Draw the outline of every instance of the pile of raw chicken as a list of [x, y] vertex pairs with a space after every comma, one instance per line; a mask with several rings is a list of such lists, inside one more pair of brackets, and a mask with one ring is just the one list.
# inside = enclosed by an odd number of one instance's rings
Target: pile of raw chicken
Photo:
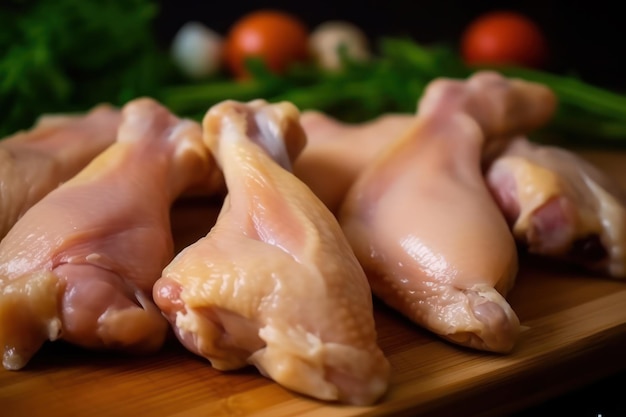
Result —
[[[187, 349], [208, 360], [215, 369], [229, 370], [251, 365], [282, 386], [317, 399], [354, 404], [375, 404], [389, 388], [390, 366], [376, 339], [373, 296], [424, 328], [455, 344], [505, 354], [514, 348], [521, 324], [506, 298], [517, 276], [519, 248], [561, 261], [571, 261], [615, 279], [625, 278], [626, 196], [608, 177], [567, 150], [532, 143], [525, 135], [549, 122], [557, 106], [554, 94], [544, 86], [483, 70], [464, 80], [436, 79], [428, 86], [413, 115], [385, 115], [363, 124], [344, 124], [316, 111], [302, 112], [287, 102], [271, 104], [261, 99], [246, 103], [227, 100], [209, 108], [201, 123], [180, 118], [152, 99], [140, 97], [119, 110], [103, 104], [84, 115], [42, 117], [33, 128], [0, 141], [0, 336], [5, 369], [22, 369], [46, 341], [62, 340], [90, 349], [146, 353], [158, 351], [172, 332]], [[202, 233], [179, 247], [172, 221], [178, 202], [200, 196], [212, 197], [221, 204], [218, 216], [195, 219], [191, 227]]]

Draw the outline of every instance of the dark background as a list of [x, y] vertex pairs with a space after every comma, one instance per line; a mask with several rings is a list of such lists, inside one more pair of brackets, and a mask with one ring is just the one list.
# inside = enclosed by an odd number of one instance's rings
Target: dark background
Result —
[[626, 90], [626, 64], [623, 59], [626, 54], [626, 19], [621, 11], [620, 2], [611, 2], [606, 0], [579, 2], [560, 0], [542, 0], [501, 2], [495, 1], [408, 0], [328, 1], [241, 1], [229, 0], [218, 2], [183, 0], [161, 0], [161, 14], [157, 20], [158, 33], [162, 42], [170, 41], [180, 26], [190, 20], [196, 20], [225, 35], [231, 25], [245, 13], [262, 8], [275, 8], [295, 14], [311, 28], [326, 20], [342, 19], [350, 21], [363, 29], [373, 41], [382, 35], [409, 36], [421, 43], [445, 42], [457, 47], [462, 32], [471, 20], [484, 12], [497, 9], [506, 9], [521, 12], [531, 18], [542, 28], [549, 42], [551, 53], [550, 70], [560, 73], [574, 73], [586, 81], [600, 86]]

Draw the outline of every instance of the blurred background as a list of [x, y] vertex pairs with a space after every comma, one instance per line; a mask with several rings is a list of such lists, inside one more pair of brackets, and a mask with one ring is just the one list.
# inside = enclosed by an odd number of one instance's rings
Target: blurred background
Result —
[[[102, 101], [120, 105], [137, 96], [146, 95], [158, 98], [180, 115], [195, 117], [218, 98], [212, 91], [221, 91], [230, 98], [241, 90], [238, 85], [222, 86], [225, 90], [196, 90], [187, 80], [173, 79], [173, 59], [166, 59], [176, 35], [186, 22], [197, 21], [225, 37], [233, 25], [250, 12], [261, 9], [276, 9], [296, 15], [311, 31], [322, 23], [333, 20], [343, 20], [355, 24], [368, 36], [372, 52], [378, 52], [378, 41], [383, 37], [410, 38], [412, 47], [442, 44], [452, 48], [437, 48], [448, 52], [460, 52], [460, 43], [466, 29], [475, 18], [489, 11], [508, 10], [524, 14], [539, 26], [548, 43], [548, 64], [543, 68], [568, 78], [561, 92], [552, 85], [568, 120], [554, 120], [552, 126], [580, 136], [598, 136], [598, 131], [613, 143], [626, 144], [626, 98], [585, 86], [570, 87], [573, 77], [592, 85], [622, 93], [626, 91], [626, 64], [622, 57], [625, 51], [626, 27], [618, 3], [601, 0], [591, 3], [568, 2], [564, 0], [538, 0], [503, 2], [479, 0], [475, 1], [431, 0], [342, 0], [303, 2], [285, 0], [263, 1], [258, 0], [211, 2], [195, 0], [110, 0], [103, 2], [76, 0], [0, 0], [0, 108], [5, 110], [0, 117], [0, 137], [30, 126], [43, 113], [85, 110]], [[388, 98], [388, 102], [373, 103], [347, 96], [341, 97], [332, 88], [335, 108], [352, 109], [344, 103], [351, 100], [360, 119], [396, 108], [413, 109], [415, 98], [420, 92], [406, 89], [406, 79], [398, 71], [386, 79], [379, 76], [374, 80], [363, 81], [372, 95]], [[256, 93], [273, 99], [294, 89], [286, 88], [280, 91]], [[199, 61], [201, 54], [193, 54], [197, 46], [187, 47], [187, 59]], [[408, 55], [404, 50], [395, 56], [394, 65]], [[415, 71], [405, 74], [416, 84]], [[439, 68], [426, 75], [430, 77], [440, 74]], [[297, 102], [303, 109], [312, 103]], [[178, 89], [170, 88], [178, 84], [188, 84]], [[387, 82], [394, 82], [394, 88], [388, 88]]]
[[160, 13], [156, 23], [160, 42], [168, 42], [186, 21], [195, 20], [202, 22], [217, 32], [225, 34], [233, 23], [245, 13], [262, 8], [273, 8], [294, 13], [311, 28], [327, 20], [341, 19], [350, 21], [363, 29], [372, 41], [381, 36], [409, 36], [419, 43], [442, 43], [457, 45], [464, 29], [476, 17], [488, 11], [505, 9], [521, 12], [536, 22], [544, 31], [550, 45], [550, 69], [563, 73], [575, 73], [586, 81], [600, 86], [622, 90], [626, 89], [626, 64], [623, 58], [626, 52], [626, 24], [618, 2], [599, 0], [592, 2], [575, 2], [563, 0], [489, 1], [483, 0], [470, 1], [456, 0], [375, 0], [295, 1], [283, 0], [267, 1], [251, 0], [243, 2], [237, 1], [227, 1], [218, 3], [194, 0], [162, 0]]

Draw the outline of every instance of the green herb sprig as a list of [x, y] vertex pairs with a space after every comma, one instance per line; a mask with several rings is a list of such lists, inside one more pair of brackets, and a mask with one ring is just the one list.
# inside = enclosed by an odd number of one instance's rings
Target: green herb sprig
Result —
[[[340, 72], [329, 72], [309, 66], [297, 67], [280, 77], [263, 70], [261, 62], [251, 62], [254, 75], [253, 80], [246, 82], [220, 79], [192, 85], [170, 86], [161, 90], [161, 99], [174, 110], [187, 115], [202, 114], [208, 107], [226, 98], [244, 100], [263, 98], [269, 101], [287, 100], [292, 102], [302, 110], [314, 109], [326, 112], [342, 120], [353, 122], [364, 121], [386, 112], [413, 113], [426, 86], [436, 77], [465, 78], [479, 69], [466, 67], [456, 52], [450, 45], [424, 46], [408, 38], [382, 38], [378, 46], [379, 54], [369, 62], [352, 62], [344, 57], [344, 70]], [[496, 69], [505, 75], [543, 83], [555, 92], [559, 103], [557, 112], [549, 124], [532, 137], [537, 140], [575, 146], [611, 146], [626, 147], [626, 96], [591, 85], [571, 75], [560, 75], [531, 69], [510, 67]]]

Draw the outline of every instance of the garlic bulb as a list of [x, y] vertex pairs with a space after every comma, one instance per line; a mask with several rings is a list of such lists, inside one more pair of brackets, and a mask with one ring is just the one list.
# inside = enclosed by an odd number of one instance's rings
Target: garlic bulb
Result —
[[330, 70], [337, 70], [341, 69], [342, 61], [340, 53], [340, 48], [344, 46], [347, 57], [356, 61], [367, 60], [371, 55], [369, 50], [367, 38], [363, 32], [355, 25], [348, 21], [329, 21], [321, 24], [313, 30], [310, 36], [309, 47], [314, 58], [321, 67]]
[[221, 67], [222, 63], [223, 37], [219, 34], [201, 23], [192, 21], [187, 23], [180, 28], [172, 42], [171, 51], [174, 62], [185, 75], [194, 79], [201, 79], [217, 73]]

